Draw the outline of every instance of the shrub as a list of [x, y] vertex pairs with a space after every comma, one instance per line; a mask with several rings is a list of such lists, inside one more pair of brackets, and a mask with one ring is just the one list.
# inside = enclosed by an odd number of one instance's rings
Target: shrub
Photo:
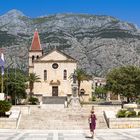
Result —
[[136, 111], [126, 111], [125, 113], [125, 117], [136, 117]]
[[122, 109], [118, 111], [116, 115], [118, 118], [126, 117], [125, 116], [125, 114], [127, 110]]
[[96, 97], [94, 96], [92, 96], [92, 101], [96, 101]]
[[30, 97], [29, 100], [29, 101], [32, 105], [36, 105], [39, 101], [38, 102], [38, 98], [34, 97]]
[[140, 117], [140, 110], [138, 113], [138, 117]]
[[137, 99], [136, 102], [138, 104], [140, 104], [140, 99]]
[[5, 101], [0, 100], [0, 116], [5, 116], [5, 112], [9, 111], [12, 105], [7, 101], [3, 100]]

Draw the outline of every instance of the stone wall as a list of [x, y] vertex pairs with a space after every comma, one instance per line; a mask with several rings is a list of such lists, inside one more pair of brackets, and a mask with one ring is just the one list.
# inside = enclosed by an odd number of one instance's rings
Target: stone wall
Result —
[[0, 129], [13, 129], [18, 128], [19, 120], [20, 122], [21, 112], [17, 110], [12, 110], [14, 111], [10, 111], [12, 112], [10, 116], [8, 117], [10, 118], [0, 118]]
[[110, 118], [109, 121], [109, 128], [140, 128], [140, 118]]
[[3, 129], [15, 129], [17, 125], [17, 119], [9, 118], [0, 118], [0, 128]]

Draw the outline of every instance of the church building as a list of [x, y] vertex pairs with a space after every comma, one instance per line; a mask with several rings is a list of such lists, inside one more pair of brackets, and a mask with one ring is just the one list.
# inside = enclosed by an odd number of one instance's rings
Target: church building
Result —
[[[43, 54], [43, 52], [40, 41], [39, 35], [37, 29], [34, 33], [34, 34], [31, 46], [29, 52], [29, 73], [34, 73], [40, 78], [40, 82], [36, 82], [34, 85], [34, 87], [33, 91], [34, 95], [39, 96], [43, 98], [48, 97], [67, 97], [71, 95], [72, 95], [72, 80], [70, 79], [70, 75], [75, 72], [74, 71], [77, 67], [77, 62], [75, 59], [68, 55], [55, 48], [56, 49], [51, 50], [48, 54]], [[91, 99], [92, 89], [92, 81], [85, 81], [81, 83], [81, 90], [85, 91], [84, 92], [84, 94], [83, 98], [85, 101], [89, 100], [90, 97]]]

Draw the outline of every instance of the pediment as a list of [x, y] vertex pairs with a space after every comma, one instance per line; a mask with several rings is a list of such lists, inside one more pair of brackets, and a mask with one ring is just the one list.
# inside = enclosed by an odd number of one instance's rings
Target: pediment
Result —
[[40, 58], [40, 61], [65, 61], [69, 60], [70, 61], [77, 61], [75, 59], [62, 52], [55, 49], [56, 50], [54, 50], [49, 53], [45, 55]]

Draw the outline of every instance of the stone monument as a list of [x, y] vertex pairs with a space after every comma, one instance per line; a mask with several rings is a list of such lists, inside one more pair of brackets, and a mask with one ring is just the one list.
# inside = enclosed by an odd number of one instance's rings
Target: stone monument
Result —
[[77, 108], [81, 107], [80, 101], [78, 95], [78, 89], [77, 76], [75, 72], [73, 75], [73, 82], [71, 86], [72, 88], [72, 95], [70, 99], [69, 107], [75, 108], [79, 107]]

